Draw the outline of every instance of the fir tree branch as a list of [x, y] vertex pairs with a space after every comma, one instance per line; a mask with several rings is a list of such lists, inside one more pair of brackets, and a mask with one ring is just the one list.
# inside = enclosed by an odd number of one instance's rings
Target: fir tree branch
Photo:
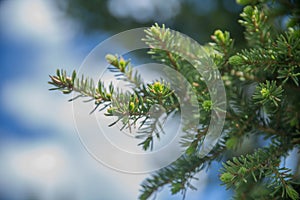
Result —
[[257, 150], [254, 154], [249, 154], [245, 156], [234, 157], [232, 161], [227, 161], [224, 165], [223, 172], [220, 178], [224, 184], [226, 184], [227, 188], [235, 187], [238, 191], [240, 185], [249, 183], [248, 182], [250, 178], [256, 182], [268, 178], [266, 183], [268, 187], [274, 188], [273, 196], [279, 191], [281, 191], [281, 197], [289, 197], [292, 199], [299, 199], [299, 195], [296, 191], [292, 186], [292, 175], [289, 169], [283, 168], [279, 168], [280, 158], [284, 154], [290, 149], [288, 146], [282, 145], [280, 146], [271, 146], [267, 148]]
[[179, 192], [185, 193], [186, 188], [189, 187], [194, 188], [189, 182], [195, 174], [199, 172], [209, 165], [211, 161], [212, 161], [220, 157], [221, 154], [225, 149], [223, 145], [219, 145], [210, 154], [203, 158], [199, 158], [196, 154], [192, 154], [188, 156], [184, 155], [176, 161], [169, 166], [162, 169], [152, 174], [151, 178], [147, 178], [141, 185], [142, 189], [139, 198], [141, 200], [145, 200], [149, 198], [154, 195], [154, 193], [164, 186], [167, 185], [171, 185], [171, 194], [175, 194]]
[[[247, 5], [242, 12], [240, 22], [245, 28], [244, 34], [249, 46], [236, 53], [229, 32], [216, 30], [212, 37], [213, 43], [202, 48], [195, 47], [191, 40], [156, 24], [145, 31], [146, 35], [144, 40], [149, 47], [152, 58], [170, 66], [185, 78], [192, 86], [193, 91], [197, 96], [196, 100], [200, 108], [199, 125], [196, 129], [188, 123], [183, 126], [186, 134], [182, 139], [182, 145], [186, 147], [186, 151], [183, 156], [171, 165], [156, 172], [142, 183], [140, 199], [148, 199], [166, 185], [170, 185], [172, 195], [181, 192], [184, 198], [188, 188], [196, 189], [190, 184], [193, 177], [210, 164], [213, 160], [217, 160], [228, 150], [238, 151], [243, 148], [240, 144], [245, 136], [255, 137], [264, 135], [264, 140], [268, 140], [268, 146], [256, 150], [252, 153], [233, 158], [225, 163], [220, 178], [228, 188], [233, 188], [235, 192], [234, 199], [299, 199], [298, 171], [293, 175], [290, 169], [279, 166], [282, 159], [287, 157], [291, 149], [300, 147], [300, 106], [299, 101], [300, 53], [300, 42], [299, 19], [297, 14], [300, 10], [298, 2], [285, 0], [276, 1], [266, 0], [238, 0], [239, 4]], [[71, 101], [83, 96], [96, 103], [95, 111], [101, 105], [108, 105], [106, 116], [117, 116], [118, 120], [111, 125], [115, 124], [120, 120], [123, 124], [123, 128], [131, 128], [141, 121], [139, 128], [142, 134], [136, 136], [145, 139], [140, 143], [145, 151], [153, 146], [153, 139], [163, 133], [162, 123], [164, 119], [160, 114], [155, 115], [151, 109], [157, 105], [164, 107], [167, 118], [176, 112], [180, 113], [180, 104], [169, 84], [161, 80], [154, 80], [150, 83], [144, 83], [141, 76], [134, 70], [129, 61], [117, 56], [107, 55], [106, 59], [111, 64], [110, 69], [116, 75], [117, 79], [128, 82], [132, 87], [132, 92], [122, 93], [111, 84], [107, 89], [101, 81], [96, 84], [90, 79], [84, 77], [78, 78], [74, 70], [71, 76], [67, 76], [65, 71], [59, 69], [55, 76], [50, 76], [50, 84], [54, 86], [53, 90], [59, 90], [66, 94], [73, 92], [79, 93]], [[229, 104], [224, 129], [225, 136], [221, 139], [216, 147], [205, 157], [199, 158], [196, 153], [207, 133], [212, 109], [216, 107], [210, 99], [209, 92], [204, 80], [212, 74], [199, 74], [195, 67], [202, 67], [199, 60], [209, 66], [217, 66], [220, 71], [226, 86]], [[287, 30], [280, 30], [271, 22], [273, 16], [285, 16], [289, 21], [286, 26]], [[181, 85], [178, 77], [174, 76], [172, 80]], [[183, 106], [187, 105], [190, 101], [182, 101]], [[186, 98], [190, 94], [184, 90]], [[192, 63], [186, 62], [193, 59]]]
[[266, 9], [260, 9], [256, 6], [246, 6], [241, 14], [242, 20], [238, 20], [240, 21], [238, 22], [246, 28], [246, 30], [244, 33], [247, 40], [250, 46], [261, 47], [269, 44], [271, 35], [270, 32], [270, 26], [267, 22]]
[[72, 101], [80, 97], [88, 97], [91, 99], [89, 100], [94, 100], [96, 105], [97, 106], [103, 103], [112, 101], [111, 100], [112, 94], [114, 92], [114, 88], [112, 84], [109, 85], [109, 90], [106, 89], [101, 81], [99, 81], [97, 87], [95, 87], [95, 85], [92, 79], [86, 78], [83, 75], [81, 78], [77, 78], [77, 75], [75, 70], [73, 71], [72, 76], [67, 76], [67, 75], [66, 71], [62, 70], [57, 70], [56, 75], [54, 76], [49, 76], [51, 80], [48, 83], [55, 86], [56, 87], [49, 89], [52, 90], [59, 90], [63, 92], [64, 94], [68, 94], [72, 92], [76, 92], [80, 94], [74, 98], [69, 100]]

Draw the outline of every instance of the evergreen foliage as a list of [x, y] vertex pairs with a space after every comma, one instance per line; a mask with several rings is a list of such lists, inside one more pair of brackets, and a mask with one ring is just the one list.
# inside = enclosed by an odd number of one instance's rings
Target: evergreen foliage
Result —
[[[221, 138], [209, 154], [204, 157], [199, 157], [197, 153], [207, 132], [212, 109], [219, 106], [212, 103], [203, 77], [199, 75], [193, 67], [203, 49], [198, 49], [199, 55], [190, 54], [193, 47], [185, 38], [175, 35], [163, 26], [155, 25], [145, 31], [145, 42], [150, 48], [149, 54], [156, 60], [168, 65], [185, 77], [193, 87], [192, 89], [197, 95], [197, 99], [200, 109], [199, 127], [195, 130], [186, 125], [185, 129], [187, 134], [181, 141], [187, 148], [183, 156], [170, 165], [154, 173], [141, 184], [141, 192], [140, 199], [148, 199], [163, 187], [169, 184], [172, 195], [181, 192], [184, 197], [188, 188], [197, 189], [190, 183], [194, 176], [202, 170], [209, 167], [212, 161], [223, 162], [223, 166], [220, 170], [220, 179], [226, 187], [234, 190], [234, 199], [299, 199], [300, 184], [300, 158], [299, 154], [300, 140], [300, 35], [300, 1], [280, 0], [276, 1], [260, 0], [237, 0], [240, 4], [245, 5], [239, 22], [245, 29], [244, 35], [248, 45], [241, 49], [236, 49], [229, 32], [216, 30], [212, 36], [212, 42], [205, 45], [204, 50], [212, 59], [220, 72], [226, 88], [227, 102], [226, 120]], [[118, 79], [126, 81], [132, 86], [133, 92], [121, 92], [111, 84], [105, 87], [101, 80], [96, 84], [90, 79], [83, 77], [79, 78], [75, 71], [69, 77], [64, 70], [57, 70], [56, 75], [50, 77], [50, 84], [54, 85], [54, 90], [59, 90], [66, 94], [74, 92], [79, 94], [73, 100], [82, 96], [95, 102], [95, 109], [106, 109], [106, 115], [119, 118], [112, 125], [121, 120], [125, 128], [130, 130], [132, 126], [138, 124], [141, 135], [136, 136], [145, 139], [140, 144], [144, 150], [152, 149], [155, 137], [161, 137], [162, 130], [159, 119], [149, 109], [155, 104], [163, 105], [167, 116], [180, 113], [179, 101], [168, 83], [162, 80], [155, 80], [151, 83], [146, 84], [138, 73], [134, 71], [129, 61], [118, 56], [108, 54], [105, 59], [111, 64], [110, 70], [115, 73]], [[252, 149], [244, 155], [229, 156], [234, 152], [239, 152], [243, 147], [243, 141], [247, 138], [251, 138], [257, 141], [263, 139], [264, 143]], [[291, 150], [298, 149], [298, 162], [297, 169], [293, 171], [281, 164]], [[195, 59], [195, 63], [190, 63], [176, 53], [176, 49]], [[284, 17], [288, 23], [280, 26], [275, 23]], [[175, 53], [167, 51], [163, 47], [175, 49]]]

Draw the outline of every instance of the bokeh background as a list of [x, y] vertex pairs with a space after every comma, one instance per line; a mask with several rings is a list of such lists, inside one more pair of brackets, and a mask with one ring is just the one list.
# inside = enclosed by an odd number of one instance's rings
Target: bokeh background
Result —
[[[99, 163], [89, 155], [81, 143], [75, 129], [72, 112], [72, 104], [67, 102], [70, 97], [64, 96], [57, 92], [49, 92], [48, 75], [53, 74], [57, 68], [62, 68], [70, 71], [79, 68], [84, 59], [93, 48], [102, 41], [110, 36], [132, 28], [151, 26], [154, 22], [163, 23], [168, 27], [186, 34], [201, 43], [210, 42], [210, 36], [216, 29], [229, 30], [236, 41], [237, 45], [243, 44], [242, 29], [237, 22], [241, 8], [232, 0], [98, 0], [0, 0], [0, 200], [65, 200], [138, 199], [140, 184], [149, 174], [136, 175], [117, 172]], [[202, 172], [194, 183], [198, 190], [188, 192], [186, 199], [228, 199], [232, 193], [219, 185], [218, 174], [219, 163], [212, 163], [211, 170]], [[181, 195], [170, 196], [169, 188], [165, 188], [157, 195], [157, 199], [182, 199]]]

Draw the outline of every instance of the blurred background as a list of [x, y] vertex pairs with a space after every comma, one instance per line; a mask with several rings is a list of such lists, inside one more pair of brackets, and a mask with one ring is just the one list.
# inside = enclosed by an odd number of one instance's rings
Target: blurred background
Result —
[[[102, 41], [110, 36], [129, 29], [147, 26], [151, 26], [155, 22], [167, 24], [166, 26], [190, 36], [201, 44], [210, 42], [210, 36], [216, 28], [230, 31], [237, 44], [243, 44], [242, 29], [237, 22], [241, 8], [232, 0], [89, 0], [0, 0], [0, 135], [0, 200], [62, 200], [66, 199], [83, 200], [138, 199], [140, 184], [149, 174], [135, 175], [117, 172], [103, 165], [92, 158], [85, 149], [78, 138], [73, 120], [72, 109], [72, 104], [67, 102], [70, 97], [62, 95], [57, 92], [49, 92], [48, 75], [54, 74], [57, 68], [62, 68], [69, 71], [79, 68], [84, 59], [93, 48]], [[211, 170], [202, 172], [194, 184], [199, 190], [188, 192], [186, 199], [229, 199], [231, 193], [220, 186], [218, 174], [219, 163], [213, 163]], [[169, 188], [165, 188], [157, 195], [157, 199], [182, 199], [181, 195], [170, 196]]]

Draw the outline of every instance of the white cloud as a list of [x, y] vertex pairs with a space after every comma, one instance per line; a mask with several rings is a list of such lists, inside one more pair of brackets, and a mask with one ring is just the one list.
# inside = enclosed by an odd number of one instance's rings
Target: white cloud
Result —
[[0, 23], [3, 27], [4, 33], [13, 37], [26, 39], [30, 39], [34, 41], [41, 41], [49, 44], [55, 42], [61, 42], [66, 39], [72, 37], [72, 32], [68, 30], [72, 27], [74, 28], [74, 25], [60, 17], [60, 15], [58, 11], [54, 9], [53, 1], [43, 0], [11, 0], [2, 2], [0, 9]]
[[[14, 199], [25, 199], [26, 196], [33, 195], [42, 200], [53, 200], [58, 199], [59, 195], [64, 194], [66, 199], [119, 199], [123, 198], [128, 199], [136, 199], [139, 184], [144, 177], [140, 176], [135, 176], [128, 174], [122, 174], [111, 170], [99, 164], [89, 156], [80, 148], [69, 148], [64, 144], [53, 141], [27, 142], [7, 141], [1, 145], [0, 152], [1, 165], [0, 168], [0, 190]], [[111, 192], [116, 190], [120, 192]], [[126, 188], [122, 187], [126, 184]]]
[[[90, 156], [78, 139], [74, 126], [72, 108], [72, 104], [66, 101], [70, 98], [54, 92], [48, 92], [48, 74], [53, 74], [57, 66], [70, 70], [72, 66], [76, 68], [82, 61], [75, 50], [71, 51], [69, 40], [76, 28], [66, 32], [64, 24], [55, 19], [56, 12], [48, 1], [36, 0], [12, 0], [2, 2], [0, 10], [0, 26], [4, 27], [4, 33], [9, 37], [16, 40], [37, 41], [42, 45], [40, 56], [29, 62], [31, 67], [26, 74], [18, 74], [18, 78], [12, 77], [4, 82], [0, 94], [1, 102], [4, 110], [16, 119], [11, 123], [19, 123], [23, 126], [27, 126], [34, 130], [41, 128], [49, 127], [57, 135], [49, 141], [37, 141], [34, 137], [31, 141], [21, 142], [16, 139], [12, 141], [5, 141], [1, 138], [0, 155], [1, 164], [0, 169], [0, 192], [5, 191], [19, 199], [33, 192], [37, 193], [41, 200], [57, 199], [57, 191], [67, 195], [73, 194], [75, 198], [69, 199], [122, 199], [134, 199], [138, 196], [139, 184], [146, 175], [138, 175], [124, 174], [105, 167]], [[88, 116], [89, 111], [83, 106], [82, 111]], [[56, 185], [58, 179], [52, 177], [58, 177], [62, 180]], [[53, 175], [48, 177], [47, 172]]]
[[130, 17], [140, 22], [145, 22], [151, 20], [162, 21], [167, 20], [177, 15], [180, 9], [180, 0], [167, 0], [163, 1], [159, 0], [133, 0], [135, 1], [129, 0], [110, 0], [108, 3], [108, 7], [110, 11], [111, 14], [117, 17]]
[[66, 102], [67, 99], [49, 92], [47, 88], [43, 86], [39, 79], [35, 80], [25, 79], [25, 78], [20, 80], [12, 82], [8, 82], [7, 85], [4, 85], [2, 93], [2, 100], [6, 110], [14, 115], [15, 119], [19, 120], [23, 125], [36, 128], [41, 127], [56, 127], [62, 130], [67, 130], [67, 132], [74, 130], [73, 127], [72, 105]]

